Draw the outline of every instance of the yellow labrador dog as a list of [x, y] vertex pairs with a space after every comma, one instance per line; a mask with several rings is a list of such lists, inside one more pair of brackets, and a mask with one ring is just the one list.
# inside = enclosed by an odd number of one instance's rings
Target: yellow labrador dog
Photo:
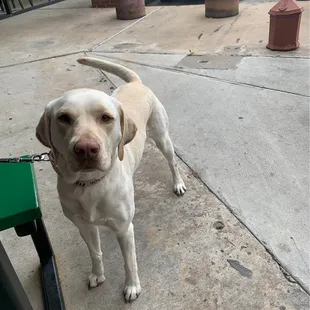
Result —
[[51, 149], [51, 156], [53, 168], [58, 174], [58, 191], [64, 214], [77, 226], [83, 239], [86, 243], [92, 260], [92, 269], [89, 279], [89, 287], [93, 288], [101, 284], [105, 280], [98, 226], [103, 225], [115, 232], [124, 258], [126, 275], [124, 291], [125, 300], [130, 302], [136, 299], [141, 292], [141, 288], [137, 270], [134, 235], [134, 230], [132, 222], [135, 210], [133, 176], [142, 157], [147, 132], [167, 159], [173, 178], [173, 190], [179, 196], [185, 194], [186, 188], [178, 170], [173, 146], [168, 131], [168, 117], [163, 106], [150, 89], [143, 85], [138, 75], [134, 72], [120, 65], [94, 58], [85, 57], [78, 59], [79, 63], [100, 69], [118, 76], [127, 83], [115, 90], [111, 97], [102, 91], [91, 89], [76, 89], [65, 93], [60, 97], [48, 103], [36, 129], [36, 136], [43, 145]]

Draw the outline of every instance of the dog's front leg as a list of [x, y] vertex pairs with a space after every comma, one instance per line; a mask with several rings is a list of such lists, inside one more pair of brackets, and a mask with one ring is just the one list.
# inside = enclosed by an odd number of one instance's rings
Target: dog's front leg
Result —
[[134, 228], [131, 222], [126, 233], [118, 234], [117, 239], [121, 249], [124, 260], [124, 264], [126, 277], [124, 291], [124, 297], [126, 301], [130, 302], [138, 298], [141, 291], [140, 280], [139, 282], [137, 263], [136, 259], [136, 255], [134, 235]]
[[85, 221], [84, 219], [79, 216], [75, 216], [71, 219], [78, 228], [83, 239], [87, 245], [91, 257], [92, 263], [92, 271], [89, 277], [89, 288], [93, 288], [103, 283], [105, 279], [104, 274], [104, 269], [102, 259], [102, 253], [100, 244], [100, 240], [99, 231], [98, 227]]

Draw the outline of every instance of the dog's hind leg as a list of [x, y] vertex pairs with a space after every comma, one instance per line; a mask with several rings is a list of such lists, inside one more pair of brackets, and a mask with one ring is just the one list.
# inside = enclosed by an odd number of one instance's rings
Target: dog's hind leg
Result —
[[176, 157], [171, 139], [169, 135], [169, 122], [167, 114], [163, 106], [155, 96], [152, 112], [148, 122], [148, 134], [155, 142], [157, 146], [167, 160], [173, 177], [173, 190], [176, 195], [181, 196], [185, 193], [186, 189], [185, 185], [180, 174], [177, 164]]

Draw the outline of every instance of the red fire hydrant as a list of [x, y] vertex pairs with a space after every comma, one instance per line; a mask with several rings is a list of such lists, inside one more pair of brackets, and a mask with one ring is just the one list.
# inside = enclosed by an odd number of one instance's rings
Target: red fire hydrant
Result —
[[269, 12], [270, 18], [269, 41], [266, 47], [272, 50], [287, 51], [297, 49], [299, 46], [299, 32], [301, 19], [301, 15], [304, 9], [298, 6], [295, 0], [280, 0], [275, 6], [271, 8]]

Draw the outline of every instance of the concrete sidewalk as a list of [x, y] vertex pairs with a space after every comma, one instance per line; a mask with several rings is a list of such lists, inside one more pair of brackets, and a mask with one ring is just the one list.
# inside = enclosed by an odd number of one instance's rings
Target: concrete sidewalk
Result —
[[[114, 9], [90, 9], [87, 1], [74, 1], [70, 0], [0, 22], [1, 43], [0, 88], [3, 95], [0, 105], [0, 157], [44, 151], [34, 137], [34, 129], [46, 103], [68, 89], [80, 87], [91, 87], [110, 92], [121, 82], [114, 77], [105, 76], [93, 69], [78, 65], [75, 60], [79, 56], [87, 53], [119, 62], [137, 71], [146, 85], [151, 87], [166, 107], [171, 123], [171, 133], [179, 155], [182, 172], [189, 190], [183, 198], [176, 198], [171, 191], [170, 175], [165, 161], [152, 144], [148, 143], [143, 161], [136, 177], [136, 206], [135, 229], [139, 268], [143, 291], [140, 298], [131, 305], [124, 304], [121, 293], [124, 277], [122, 258], [113, 234], [101, 232], [107, 281], [98, 288], [88, 291], [86, 284], [90, 263], [88, 252], [75, 227], [63, 216], [57, 197], [54, 173], [48, 164], [37, 164], [36, 169], [44, 217], [56, 255], [67, 309], [257, 309], [309, 309], [309, 296], [301, 287], [309, 290], [309, 219], [308, 196], [309, 56], [309, 6], [307, 2], [300, 2], [306, 9], [303, 15], [301, 34], [301, 48], [296, 51], [280, 54], [265, 49], [268, 27], [268, 10], [273, 3], [242, 3], [240, 17], [218, 20], [208, 20], [203, 17], [203, 6], [169, 7], [150, 7], [144, 20], [132, 21], [116, 21]], [[0, 232], [0, 237], [6, 248], [35, 309], [42, 309], [37, 258], [29, 238], [18, 239], [12, 231]], [[216, 229], [218, 221], [224, 225], [224, 229]]]
[[[310, 270], [309, 265], [309, 227], [308, 180], [309, 170], [308, 166], [309, 150], [308, 133], [309, 97], [306, 95], [309, 91], [307, 76], [309, 76], [309, 60], [298, 59], [292, 63], [291, 59], [250, 58], [246, 57], [241, 60], [238, 67], [227, 73], [227, 78], [214, 79], [216, 71], [209, 75], [209, 70], [198, 69], [200, 73], [190, 68], [189, 72], [180, 72], [169, 69], [169, 59], [163, 57], [161, 66], [151, 67], [152, 60], [149, 56], [141, 55], [147, 65], [144, 65], [117, 59], [113, 53], [112, 59], [138, 72], [145, 84], [151, 87], [166, 106], [171, 122], [171, 132], [179, 155], [199, 176], [212, 190], [277, 258], [280, 262], [305, 288], [309, 289]], [[275, 76], [265, 68], [271, 68], [269, 61], [275, 66], [277, 74], [281, 75], [281, 87], [276, 79], [264, 87], [259, 86]], [[117, 86], [122, 83], [117, 78], [108, 76]], [[287, 68], [300, 68], [296, 73], [292, 70], [287, 74]], [[251, 83], [251, 79], [256, 77], [259, 82]], [[291, 92], [280, 89], [293, 87]], [[293, 85], [293, 81], [299, 83], [297, 88]], [[161, 56], [156, 56], [159, 64]], [[170, 65], [174, 62], [170, 57]], [[130, 56], [124, 55], [122, 59]], [[231, 76], [233, 70], [235, 75]]]

